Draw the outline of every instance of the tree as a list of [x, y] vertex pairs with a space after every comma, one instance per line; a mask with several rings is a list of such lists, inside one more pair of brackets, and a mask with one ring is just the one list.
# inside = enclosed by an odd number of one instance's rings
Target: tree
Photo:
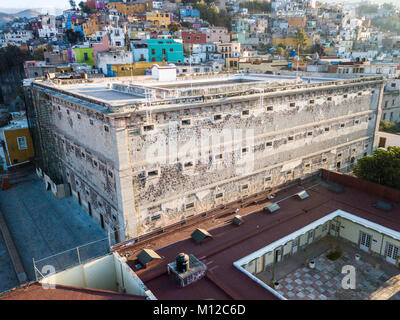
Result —
[[263, 13], [270, 12], [271, 10], [271, 3], [269, 2], [258, 2], [257, 0], [255, 1], [248, 1], [240, 3], [239, 6], [241, 8], [247, 8], [249, 13], [251, 14], [258, 13]]
[[358, 160], [353, 173], [359, 178], [390, 187], [400, 189], [400, 147], [388, 147], [387, 150], [377, 148], [371, 156], [366, 156]]
[[76, 2], [73, 0], [69, 0], [69, 1], [71, 8], [75, 10], [76, 8]]
[[35, 50], [34, 51], [34, 60], [41, 61], [45, 60], [44, 59], [44, 49], [41, 47], [40, 47]]
[[80, 9], [81, 7], [82, 12], [87, 13], [87, 14], [91, 13], [91, 10], [82, 0], [79, 4]]
[[168, 30], [172, 33], [176, 32], [181, 29], [181, 25], [176, 23], [172, 23], [168, 25]]
[[78, 42], [83, 41], [83, 37], [81, 33], [78, 31], [73, 31], [72, 29], [68, 29], [65, 33], [66, 40], [70, 43], [72, 44], [76, 44]]
[[382, 120], [380, 121], [379, 130], [382, 131], [390, 133], [400, 133], [400, 123], [390, 122], [388, 121]]
[[196, 3], [194, 7], [199, 10], [200, 14], [200, 18], [209, 22], [211, 25], [227, 27], [229, 31], [231, 28], [231, 21], [230, 16], [225, 9], [220, 10], [214, 5], [210, 5], [205, 2], [204, 0], [200, 0], [202, 1]]
[[295, 40], [296, 46], [297, 47], [298, 47], [300, 52], [304, 51], [307, 45], [307, 36], [304, 30], [302, 29], [298, 29], [297, 32]]

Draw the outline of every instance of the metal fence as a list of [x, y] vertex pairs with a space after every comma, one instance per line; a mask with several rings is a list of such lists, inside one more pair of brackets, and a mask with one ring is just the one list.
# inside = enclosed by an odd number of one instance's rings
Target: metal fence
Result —
[[116, 245], [114, 232], [109, 232], [107, 237], [102, 239], [87, 243], [65, 251], [37, 260], [33, 258], [33, 264], [36, 280], [39, 280], [45, 277], [48, 272], [49, 268], [54, 272], [57, 273], [78, 265], [82, 264], [94, 259], [104, 256], [112, 251], [112, 246]]

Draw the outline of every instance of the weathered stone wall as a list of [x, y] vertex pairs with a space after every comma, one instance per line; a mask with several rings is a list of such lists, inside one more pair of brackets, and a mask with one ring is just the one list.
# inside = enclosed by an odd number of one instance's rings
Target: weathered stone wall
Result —
[[[133, 117], [127, 120], [127, 124], [138, 214], [139, 232], [145, 232], [217, 206], [312, 173], [320, 168], [341, 169], [352, 166], [360, 157], [372, 151], [381, 84], [363, 86], [359, 84], [341, 88], [332, 88], [319, 92], [299, 92], [295, 95], [288, 92], [274, 93], [274, 97], [266, 97], [261, 104], [260, 98], [243, 99], [216, 106], [185, 108], [164, 112], [160, 109], [152, 115], [153, 130], [144, 133], [145, 117]], [[224, 132], [231, 133], [220, 142], [216, 137]], [[208, 143], [201, 143], [207, 129], [210, 136]], [[216, 160], [214, 156], [223, 153], [223, 160]], [[214, 115], [221, 115], [221, 120], [214, 120]], [[190, 168], [185, 168], [186, 163], [191, 163]], [[157, 171], [153, 176], [148, 173]]]
[[361, 157], [373, 151], [377, 120], [380, 116], [379, 102], [383, 91], [383, 82], [379, 80], [366, 81], [360, 78], [359, 82], [331, 83], [325, 86], [297, 86], [293, 91], [279, 86], [263, 95], [255, 94], [215, 99], [210, 101], [165, 105], [160, 102], [153, 104], [151, 114], [146, 114], [143, 105], [129, 113], [109, 113], [89, 107], [86, 102], [55, 92], [50, 94], [49, 113], [51, 117], [52, 143], [59, 159], [59, 171], [65, 183], [70, 183], [72, 193], [99, 223], [102, 215], [107, 231], [126, 227], [126, 237], [132, 237], [178, 221], [195, 214], [313, 173], [321, 168], [347, 170]]

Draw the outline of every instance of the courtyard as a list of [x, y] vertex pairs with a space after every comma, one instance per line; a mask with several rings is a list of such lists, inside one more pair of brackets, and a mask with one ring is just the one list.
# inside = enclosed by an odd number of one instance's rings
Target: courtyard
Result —
[[[290, 300], [385, 300], [389, 299], [400, 300], [400, 270], [394, 265], [387, 262], [382, 258], [360, 250], [354, 245], [342, 239], [326, 236], [294, 254], [279, 262], [274, 267], [255, 275], [270, 286], [274, 274], [279, 284], [275, 289], [280, 294]], [[355, 289], [343, 289], [342, 282], [348, 272], [341, 273], [344, 266], [353, 266], [355, 271]], [[314, 269], [304, 262], [314, 260], [315, 264]], [[355, 259], [357, 254], [360, 259]]]

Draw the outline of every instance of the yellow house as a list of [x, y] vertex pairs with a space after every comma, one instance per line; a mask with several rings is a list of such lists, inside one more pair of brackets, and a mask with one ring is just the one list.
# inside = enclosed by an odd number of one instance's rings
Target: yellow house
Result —
[[230, 58], [226, 58], [225, 62], [226, 61], [225, 65], [226, 69], [231, 70], [239, 70], [239, 58], [237, 57], [232, 57]]
[[89, 19], [82, 24], [82, 29], [85, 36], [91, 35], [100, 30], [100, 28], [98, 18], [96, 15], [92, 15]]
[[9, 129], [5, 128], [3, 132], [2, 139], [2, 145], [4, 153], [6, 165], [8, 167], [13, 167], [27, 163], [34, 157], [34, 150], [32, 141], [29, 130], [28, 128]]
[[146, 15], [146, 21], [148, 21], [157, 27], [166, 29], [171, 22], [171, 17], [169, 13], [155, 12], [147, 12]]
[[[272, 41], [272, 45], [275, 46], [281, 44], [295, 48], [297, 45], [296, 40], [297, 39], [293, 37], [291, 38], [273, 38]], [[313, 45], [313, 40], [310, 38], [306, 38], [306, 47], [309, 47]]]
[[118, 77], [130, 76], [134, 76], [145, 75], [145, 71], [151, 68], [154, 64], [158, 64], [160, 66], [167, 64], [164, 62], [136, 62], [132, 64], [120, 64], [110, 65], [110, 66], [113, 76]]
[[106, 4], [107, 9], [108, 8], [115, 8], [118, 12], [124, 14], [122, 15], [129, 16], [135, 14], [135, 13], [144, 12], [152, 9], [152, 3], [151, 1], [149, 2], [133, 4], [126, 4], [122, 2], [110, 2]]

